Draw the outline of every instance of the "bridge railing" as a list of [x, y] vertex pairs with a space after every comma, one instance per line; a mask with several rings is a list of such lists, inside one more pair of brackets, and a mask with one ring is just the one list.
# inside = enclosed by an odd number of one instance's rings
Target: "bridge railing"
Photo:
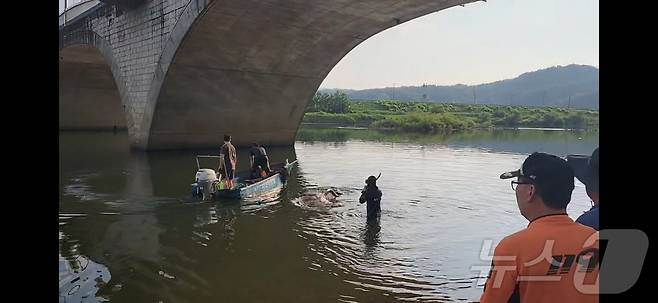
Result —
[[85, 0], [87, 1], [82, 1], [69, 8], [65, 8], [65, 11], [59, 15], [59, 26], [61, 27], [92, 8], [100, 4], [100, 0]]

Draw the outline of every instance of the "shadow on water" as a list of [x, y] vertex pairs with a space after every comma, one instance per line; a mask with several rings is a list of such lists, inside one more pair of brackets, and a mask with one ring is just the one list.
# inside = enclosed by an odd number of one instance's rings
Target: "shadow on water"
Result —
[[[305, 275], [307, 264], [292, 260], [303, 260], [307, 245], [293, 230], [298, 220], [307, 214], [301, 213], [291, 216], [298, 210], [278, 202], [289, 201], [288, 197], [299, 196], [304, 179], [301, 173], [293, 171], [287, 188], [279, 198], [254, 206], [245, 205], [239, 201], [190, 202], [190, 186], [196, 171], [195, 155], [213, 151], [192, 151], [141, 153], [129, 151], [126, 138], [87, 133], [74, 133], [60, 136], [60, 231], [68, 236], [59, 240], [63, 253], [70, 259], [85, 256], [94, 263], [107, 268], [105, 284], [87, 288], [97, 290], [99, 298], [89, 297], [90, 302], [107, 299], [118, 302], [213, 302], [219, 295], [239, 301], [289, 301], [293, 293], [305, 298], [331, 298], [334, 292], [317, 295], [312, 284], [339, 285], [340, 281], [334, 276], [317, 277], [300, 283], [279, 285], [280, 277], [290, 274]], [[294, 148], [268, 148], [272, 162], [296, 159]], [[238, 154], [238, 170], [248, 167], [247, 150], [239, 149]], [[73, 242], [75, 246], [76, 255], [66, 253]], [[68, 263], [60, 262], [60, 272], [66, 272]], [[62, 273], [59, 281], [67, 286], [68, 281]], [[60, 287], [60, 292], [69, 294], [69, 290]]]

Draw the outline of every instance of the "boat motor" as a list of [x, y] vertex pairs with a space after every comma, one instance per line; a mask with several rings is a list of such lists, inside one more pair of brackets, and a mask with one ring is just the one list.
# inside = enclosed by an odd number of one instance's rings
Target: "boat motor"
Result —
[[197, 171], [195, 179], [196, 183], [192, 184], [193, 192], [194, 196], [200, 197], [204, 200], [210, 200], [215, 192], [215, 188], [214, 183], [218, 181], [217, 175], [215, 171], [211, 169], [204, 168]]

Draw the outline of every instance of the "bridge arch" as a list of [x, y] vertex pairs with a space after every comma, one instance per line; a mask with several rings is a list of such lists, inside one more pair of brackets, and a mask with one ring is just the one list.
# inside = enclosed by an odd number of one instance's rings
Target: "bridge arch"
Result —
[[144, 144], [146, 149], [160, 149], [170, 147], [218, 147], [221, 143], [223, 134], [232, 133], [235, 145], [246, 145], [252, 142], [259, 142], [271, 145], [292, 145], [308, 103], [327, 74], [348, 52], [368, 38], [386, 29], [427, 14], [457, 5], [474, 2], [478, 0], [439, 0], [422, 2], [391, 0], [345, 1], [328, 1], [311, 5], [301, 1], [235, 1], [209, 1], [205, 7], [188, 4], [172, 33], [156, 70], [156, 77], [150, 91], [142, 125]]
[[90, 30], [79, 30], [60, 37], [59, 56], [59, 128], [63, 130], [97, 130], [126, 129], [130, 130], [133, 120], [128, 111], [123, 97], [125, 90], [120, 71], [112, 53], [112, 49], [101, 36]]

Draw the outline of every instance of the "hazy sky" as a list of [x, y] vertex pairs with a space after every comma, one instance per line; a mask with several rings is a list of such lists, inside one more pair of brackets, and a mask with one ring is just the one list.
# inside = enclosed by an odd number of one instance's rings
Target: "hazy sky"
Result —
[[515, 77], [525, 72], [557, 65], [584, 64], [599, 67], [599, 1], [587, 0], [489, 0], [451, 8], [418, 18], [381, 32], [362, 43], [345, 56], [332, 70], [322, 84], [320, 88], [353, 88], [358, 89], [391, 86], [418, 85], [425, 83], [441, 85], [486, 83]]
[[[599, 66], [599, 2], [594, 0], [490, 0], [451, 8], [418, 18], [381, 32], [362, 43], [345, 56], [334, 68], [321, 85], [322, 88], [353, 88], [358, 89], [378, 87], [429, 84], [446, 85], [459, 84], [478, 84], [516, 77], [522, 73], [556, 65], [579, 64]], [[81, 0], [67, 0], [69, 6]], [[60, 0], [60, 13], [64, 5], [64, 0]]]

